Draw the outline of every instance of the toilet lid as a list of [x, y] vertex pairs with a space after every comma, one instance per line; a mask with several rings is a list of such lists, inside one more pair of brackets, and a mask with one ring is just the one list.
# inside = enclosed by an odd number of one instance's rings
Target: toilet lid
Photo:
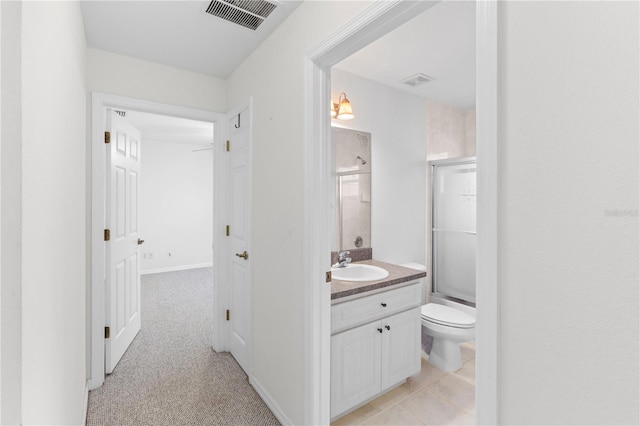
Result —
[[475, 326], [475, 318], [471, 315], [451, 307], [434, 303], [429, 303], [421, 307], [421, 314], [423, 318], [434, 323], [457, 328], [470, 328]]

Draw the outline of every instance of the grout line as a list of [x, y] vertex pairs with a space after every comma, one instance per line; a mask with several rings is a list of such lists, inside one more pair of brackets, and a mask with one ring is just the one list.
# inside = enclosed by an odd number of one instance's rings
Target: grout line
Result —
[[427, 425], [427, 423], [423, 422], [421, 419], [416, 416], [411, 412], [406, 413], [408, 414], [414, 419], [419, 423], [417, 424], [423, 425]]
[[[472, 409], [466, 409], [462, 407], [461, 407], [452, 401], [435, 392], [431, 390], [428, 391], [435, 395], [440, 399], [447, 402], [457, 408], [458, 408], [464, 413], [471, 410]], [[452, 375], [453, 377], [466, 383], [468, 383], [467, 382], [459, 378]], [[474, 402], [474, 409], [475, 407], [475, 400]], [[451, 373], [446, 373], [449, 374]], [[475, 385], [474, 388], [475, 390]]]
[[460, 407], [456, 404], [431, 390], [428, 390], [429, 394], [430, 393], [440, 400], [447, 403], [455, 408], [459, 409], [461, 411], [461, 415], [466, 414], [466, 412], [464, 408]]
[[[394, 407], [395, 407], [407, 399], [413, 396], [420, 391], [421, 391], [432, 385], [442, 378], [446, 373], [443, 373], [442, 375], [432, 382], [421, 385], [423, 386], [418, 387], [410, 392], [406, 395], [391, 403], [386, 407], [381, 409], [381, 411], [372, 416], [365, 419], [368, 420], [389, 410]], [[412, 417], [416, 418], [421, 424], [425, 424], [413, 415], [412, 414]], [[369, 402], [370, 405], [372, 403], [376, 400]]]
[[[458, 416], [454, 418], [454, 422], [455, 421], [467, 415], [468, 413], [469, 412], [464, 412]], [[474, 418], [475, 421], [475, 416], [470, 416]]]

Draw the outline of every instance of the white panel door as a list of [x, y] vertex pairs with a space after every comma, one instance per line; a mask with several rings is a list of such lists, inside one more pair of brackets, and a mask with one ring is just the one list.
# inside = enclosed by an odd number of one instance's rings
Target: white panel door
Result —
[[140, 307], [140, 268], [138, 226], [138, 193], [140, 177], [140, 163], [141, 145], [140, 132], [124, 119], [111, 110], [107, 110], [107, 129], [110, 133], [110, 143], [106, 144], [108, 177], [106, 181], [106, 198], [107, 203], [106, 228], [110, 230], [110, 240], [106, 243], [106, 325], [110, 330], [110, 336], [105, 341], [105, 373], [111, 373], [141, 328]]
[[421, 334], [420, 307], [415, 308], [386, 318], [381, 320], [383, 332], [382, 336], [381, 375], [381, 386], [383, 390], [404, 380], [408, 377], [420, 371], [421, 365], [421, 353], [420, 344]]
[[230, 352], [247, 374], [250, 374], [251, 338], [251, 297], [250, 290], [251, 280], [249, 250], [250, 228], [250, 110], [247, 106], [247, 108], [228, 116], [229, 178], [229, 218], [230, 228], [229, 232], [230, 266], [230, 313], [229, 317], [230, 325]]
[[331, 337], [331, 417], [333, 418], [350, 408], [364, 401], [381, 391], [381, 377], [380, 373], [381, 359], [380, 345], [383, 331], [380, 320], [336, 334]]

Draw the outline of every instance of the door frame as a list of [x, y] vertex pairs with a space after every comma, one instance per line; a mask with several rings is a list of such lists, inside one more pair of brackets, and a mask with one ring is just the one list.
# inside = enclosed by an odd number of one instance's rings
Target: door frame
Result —
[[214, 350], [223, 350], [224, 339], [217, 340], [224, 334], [226, 329], [218, 319], [222, 317], [220, 313], [221, 306], [226, 306], [224, 283], [227, 282], [219, 275], [225, 273], [224, 268], [214, 267], [219, 264], [217, 256], [223, 251], [218, 249], [224, 241], [223, 233], [220, 232], [225, 202], [227, 196], [224, 158], [220, 153], [224, 136], [226, 114], [154, 102], [97, 92], [91, 92], [91, 141], [90, 145], [91, 159], [91, 227], [90, 232], [91, 238], [89, 250], [91, 254], [90, 275], [90, 286], [87, 296], [89, 330], [88, 337], [90, 389], [95, 389], [101, 386], [105, 380], [104, 365], [105, 287], [105, 246], [103, 238], [106, 202], [106, 154], [104, 148], [105, 108], [132, 110], [214, 123], [214, 171], [212, 176], [214, 189], [213, 230], [214, 300], [218, 302], [213, 305], [214, 320], [212, 333]]
[[[331, 250], [332, 217], [330, 208], [332, 193], [331, 171], [332, 151], [330, 140], [330, 74], [332, 66], [438, 2], [434, 1], [413, 2], [405, 0], [376, 2], [307, 52], [304, 58], [304, 116], [303, 179], [304, 197], [302, 255], [303, 271], [302, 302], [303, 310], [303, 411], [305, 424], [328, 424], [330, 419], [330, 290], [325, 281], [325, 273], [329, 267], [328, 254]], [[476, 331], [477, 353], [476, 399], [478, 424], [499, 424], [498, 358], [499, 354], [498, 211], [498, 133], [497, 129], [498, 55], [498, 3], [494, 0], [476, 0], [476, 105], [478, 177], [477, 236], [477, 322]]]

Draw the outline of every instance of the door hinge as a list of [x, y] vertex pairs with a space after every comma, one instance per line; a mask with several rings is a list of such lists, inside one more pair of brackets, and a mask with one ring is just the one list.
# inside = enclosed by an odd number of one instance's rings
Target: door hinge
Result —
[[110, 239], [110, 231], [109, 229], [105, 229], [104, 232], [104, 241], [109, 241]]
[[230, 236], [230, 226], [228, 225], [226, 225], [226, 236]]
[[110, 142], [110, 132], [106, 131], [105, 132], [104, 139], [104, 143], [107, 144], [111, 143]]
[[110, 328], [111, 327], [107, 326], [105, 328], [105, 339], [109, 339], [110, 337]]
[[226, 312], [226, 320], [229, 321], [230, 319], [230, 310], [227, 309]]
[[332, 275], [331, 271], [327, 271], [326, 274], [326, 282], [329, 283], [332, 281]]
[[230, 150], [230, 141], [228, 140], [226, 140], [226, 151], [229, 152]]

